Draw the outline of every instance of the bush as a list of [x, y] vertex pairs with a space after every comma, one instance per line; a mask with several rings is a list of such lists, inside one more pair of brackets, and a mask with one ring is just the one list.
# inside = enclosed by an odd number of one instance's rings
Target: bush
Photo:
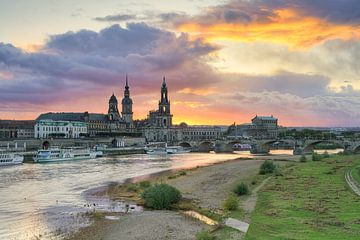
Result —
[[142, 193], [142, 197], [145, 201], [145, 205], [148, 207], [159, 210], [164, 209], [169, 209], [171, 205], [172, 204], [177, 203], [181, 200], [181, 195], [180, 191], [173, 187], [167, 184], [157, 184], [148, 188]]
[[314, 152], [312, 154], [312, 161], [320, 161], [321, 159], [321, 155], [318, 154]]
[[260, 167], [260, 169], [259, 174], [264, 175], [269, 173], [273, 173], [276, 168], [276, 166], [272, 161], [266, 160]]
[[236, 194], [240, 196], [249, 194], [249, 190], [248, 186], [244, 183], [243, 182], [237, 185], [236, 186], [233, 191]]
[[180, 171], [179, 174], [179, 176], [183, 176], [187, 175], [186, 171]]
[[275, 176], [283, 176], [283, 173], [279, 167], [276, 167], [274, 171]]
[[196, 234], [196, 240], [215, 240], [215, 236], [214, 236], [208, 232], [206, 231], [202, 231]]
[[302, 155], [300, 158], [300, 162], [306, 162], [307, 160], [306, 156], [303, 154]]
[[138, 190], [138, 186], [136, 185], [137, 184], [131, 183], [127, 186], [127, 191], [132, 192], [137, 192]]
[[239, 205], [239, 201], [237, 197], [235, 195], [231, 194], [231, 196], [230, 194], [226, 200], [225, 200], [223, 205], [224, 209], [224, 210], [228, 211], [232, 211], [237, 210]]

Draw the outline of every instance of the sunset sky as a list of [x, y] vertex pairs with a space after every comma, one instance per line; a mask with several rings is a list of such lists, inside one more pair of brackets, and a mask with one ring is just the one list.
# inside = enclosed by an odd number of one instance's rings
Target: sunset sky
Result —
[[273, 115], [279, 118], [279, 123], [284, 126], [360, 126], [360, 0], [234, 0], [227, 1], [197, 0], [170, 1], [166, 0], [102, 0], [0, 0], [0, 119], [34, 119], [42, 112], [107, 112], [108, 100], [113, 92], [121, 101], [126, 74], [128, 74], [135, 118], [145, 118], [149, 110], [155, 109], [159, 98], [162, 76], [166, 76], [175, 123], [186, 122], [190, 124], [219, 124], [246, 123], [255, 115]]

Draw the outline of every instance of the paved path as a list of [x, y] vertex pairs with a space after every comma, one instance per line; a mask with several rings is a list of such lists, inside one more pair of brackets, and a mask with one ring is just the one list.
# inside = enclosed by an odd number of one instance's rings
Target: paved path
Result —
[[348, 170], [345, 175], [345, 177], [346, 181], [352, 190], [359, 196], [360, 196], [360, 189], [356, 182], [354, 180], [351, 174], [351, 170]]
[[228, 218], [227, 220], [226, 218], [225, 225], [227, 226], [238, 230], [244, 233], [246, 233], [249, 227], [249, 224], [245, 222], [232, 218]]
[[[255, 207], [257, 199], [257, 194], [260, 189], [269, 181], [271, 177], [268, 177], [258, 186], [254, 189], [253, 189], [252, 193], [248, 199], [244, 201], [243, 206], [244, 211], [245, 209], [245, 221], [251, 222], [250, 221], [250, 216]], [[225, 220], [225, 225], [232, 228], [236, 229], [244, 233], [246, 233], [249, 227], [249, 223], [232, 218], [229, 218]]]

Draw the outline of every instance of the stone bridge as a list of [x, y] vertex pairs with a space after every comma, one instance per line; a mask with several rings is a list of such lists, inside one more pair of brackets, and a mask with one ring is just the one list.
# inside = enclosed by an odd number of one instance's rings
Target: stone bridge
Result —
[[243, 144], [249, 144], [252, 146], [251, 153], [258, 154], [267, 154], [270, 150], [274, 143], [285, 143], [288, 145], [292, 146], [294, 153], [298, 155], [312, 153], [316, 145], [320, 143], [334, 143], [340, 146], [345, 150], [355, 153], [360, 153], [360, 141], [325, 140], [319, 139], [296, 140], [286, 139], [277, 139], [251, 140], [247, 140], [242, 139], [238, 140], [206, 140], [198, 142], [192, 141], [186, 141], [175, 143], [184, 147], [191, 148], [195, 152], [207, 152], [214, 151], [218, 153], [230, 153], [234, 151], [234, 145], [238, 143]]

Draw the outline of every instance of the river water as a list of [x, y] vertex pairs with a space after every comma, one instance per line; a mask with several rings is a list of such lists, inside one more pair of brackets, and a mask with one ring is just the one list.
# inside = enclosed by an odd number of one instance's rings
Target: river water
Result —
[[[114, 183], [120, 183], [129, 178], [160, 172], [166, 170], [208, 165], [212, 163], [234, 159], [240, 157], [254, 157], [248, 152], [240, 152], [236, 154], [197, 153], [159, 156], [142, 154], [136, 155], [106, 157], [90, 160], [39, 164], [27, 163], [17, 166], [4, 167], [0, 168], [0, 240], [60, 239], [75, 230], [89, 224], [81, 213], [92, 210], [95, 206], [91, 205], [94, 199], [89, 200], [84, 193], [90, 189], [98, 188]], [[292, 155], [292, 150], [277, 150], [272, 153]]]

